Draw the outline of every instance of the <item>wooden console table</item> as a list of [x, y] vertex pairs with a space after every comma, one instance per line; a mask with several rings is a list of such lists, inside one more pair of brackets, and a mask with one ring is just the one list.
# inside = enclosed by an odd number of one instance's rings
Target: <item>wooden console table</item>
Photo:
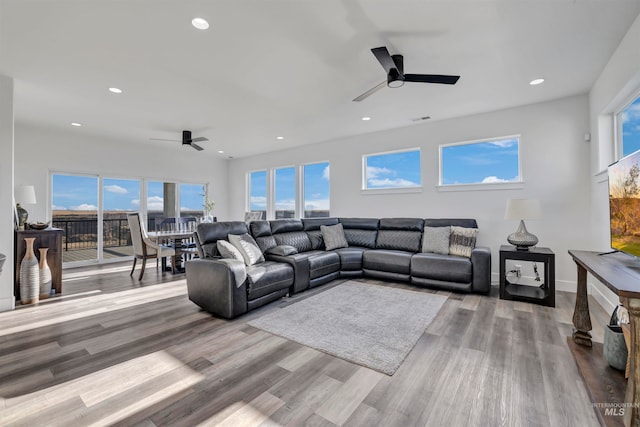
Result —
[[630, 374], [626, 389], [625, 400], [630, 405], [624, 409], [624, 425], [629, 426], [640, 426], [640, 261], [620, 253], [614, 253], [602, 255], [596, 252], [574, 250], [570, 250], [569, 253], [577, 265], [577, 282], [576, 303], [573, 318], [574, 331], [572, 336], [575, 343], [583, 346], [592, 347], [591, 332], [592, 327], [590, 319], [587, 292], [587, 272], [591, 274], [611, 290], [617, 294], [621, 303], [629, 312], [631, 336], [630, 355]]

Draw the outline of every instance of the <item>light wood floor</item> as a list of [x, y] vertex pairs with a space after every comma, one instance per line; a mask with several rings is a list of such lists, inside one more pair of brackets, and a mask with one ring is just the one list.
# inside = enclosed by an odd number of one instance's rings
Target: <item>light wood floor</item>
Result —
[[[231, 426], [334, 426], [599, 426], [567, 345], [566, 336], [570, 334], [574, 295], [558, 292], [556, 309], [497, 299], [497, 288], [488, 296], [450, 294], [446, 303], [394, 376], [390, 377], [248, 326], [246, 321], [310, 295], [274, 303], [232, 321], [213, 318], [187, 299], [184, 275], [161, 274], [150, 264], [142, 283], [129, 277], [129, 264], [64, 271], [63, 296], [0, 315], [0, 425], [51, 426], [99, 425], [176, 426], [214, 425]], [[594, 339], [602, 342], [602, 327], [608, 315], [591, 301]], [[326, 285], [314, 292], [321, 292], [333, 285]]]

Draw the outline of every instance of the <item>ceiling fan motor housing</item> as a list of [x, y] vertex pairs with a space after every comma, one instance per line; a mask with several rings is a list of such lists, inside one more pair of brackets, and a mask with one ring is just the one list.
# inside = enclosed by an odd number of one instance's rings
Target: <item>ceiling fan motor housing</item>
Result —
[[187, 145], [191, 143], [192, 138], [192, 134], [191, 131], [187, 130], [183, 130], [182, 135], [182, 143], [183, 145]]

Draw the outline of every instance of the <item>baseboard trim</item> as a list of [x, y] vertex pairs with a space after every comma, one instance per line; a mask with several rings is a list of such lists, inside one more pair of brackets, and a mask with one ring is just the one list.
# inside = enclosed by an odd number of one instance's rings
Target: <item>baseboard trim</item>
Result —
[[615, 300], [613, 301], [609, 299], [609, 296], [602, 292], [599, 286], [592, 282], [588, 282], [588, 292], [600, 305], [607, 313], [611, 313], [614, 309], [619, 303], [619, 302]]

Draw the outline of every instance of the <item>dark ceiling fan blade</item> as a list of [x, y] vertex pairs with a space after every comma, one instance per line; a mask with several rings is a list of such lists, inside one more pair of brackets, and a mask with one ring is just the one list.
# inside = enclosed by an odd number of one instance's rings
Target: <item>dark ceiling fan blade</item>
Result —
[[191, 143], [186, 145], [190, 145], [193, 148], [199, 151], [203, 151], [204, 149], [198, 145], [193, 143]]
[[381, 47], [370, 49], [376, 58], [380, 63], [385, 70], [386, 74], [389, 75], [392, 70], [397, 70], [399, 74], [402, 74], [400, 70], [398, 70], [397, 66], [392, 57], [385, 46]]
[[413, 82], [430, 83], [447, 84], [451, 85], [455, 84], [461, 76], [445, 75], [419, 74], [404, 74], [404, 81]]
[[189, 141], [191, 142], [196, 142], [207, 141], [209, 140], [205, 137], [196, 137], [198, 138], [194, 138]]
[[387, 86], [387, 79], [379, 84], [372, 88], [368, 90], [354, 99], [352, 100], [355, 102], [359, 102], [381, 89]]

